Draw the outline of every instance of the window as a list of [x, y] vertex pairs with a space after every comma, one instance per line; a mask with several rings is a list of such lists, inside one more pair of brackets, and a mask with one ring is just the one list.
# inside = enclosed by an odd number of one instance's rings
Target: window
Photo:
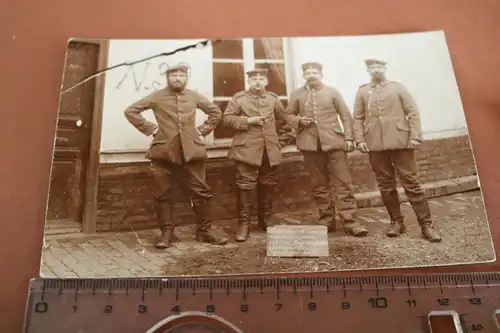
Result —
[[[213, 73], [213, 89], [214, 93], [213, 100], [219, 106], [223, 112], [234, 94], [248, 88], [246, 72], [254, 68], [267, 68], [269, 72], [269, 84], [267, 89], [279, 95], [284, 106], [286, 107], [288, 98], [287, 93], [287, 85], [285, 65], [284, 42], [283, 38], [263, 38], [259, 39], [246, 38], [242, 39], [226, 40], [221, 42], [214, 44], [212, 49]], [[214, 139], [213, 143], [217, 146], [224, 146], [230, 143], [234, 133], [232, 129], [222, 126], [218, 126], [213, 133]]]

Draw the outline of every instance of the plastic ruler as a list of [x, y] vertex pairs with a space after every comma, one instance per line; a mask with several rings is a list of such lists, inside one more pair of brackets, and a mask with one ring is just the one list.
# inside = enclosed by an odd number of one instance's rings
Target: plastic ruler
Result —
[[31, 280], [26, 312], [25, 333], [91, 333], [132, 332], [136, 333], [171, 332], [185, 333], [221, 332], [276, 333], [282, 332], [347, 333], [407, 333], [500, 332], [500, 273], [458, 273], [452, 274], [373, 276], [335, 277], [255, 277], [163, 278], [71, 279], [45, 279], [39, 278]]

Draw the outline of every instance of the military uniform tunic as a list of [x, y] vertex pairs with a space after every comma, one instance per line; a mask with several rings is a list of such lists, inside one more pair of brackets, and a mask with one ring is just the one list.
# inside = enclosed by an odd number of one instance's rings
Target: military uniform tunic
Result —
[[333, 87], [321, 85], [317, 88], [312, 88], [302, 87], [294, 91], [291, 96], [287, 109], [288, 112], [302, 117], [308, 117], [313, 119], [314, 123], [306, 127], [299, 127], [297, 133], [297, 148], [302, 151], [318, 151], [318, 139], [322, 151], [326, 151], [344, 149], [345, 144], [345, 140], [354, 140], [352, 126], [352, 117], [339, 91]]
[[312, 185], [312, 193], [319, 212], [319, 220], [325, 224], [335, 224], [335, 204], [332, 197], [333, 193], [329, 183], [333, 182], [334, 190], [338, 200], [337, 209], [346, 229], [360, 225], [353, 219], [357, 208], [352, 185], [345, 148], [345, 141], [349, 140], [353, 141], [352, 117], [339, 91], [335, 88], [320, 83], [316, 88], [301, 87], [292, 93], [287, 109], [287, 113], [314, 119], [312, 124], [306, 127], [300, 126], [297, 131], [297, 148], [303, 152], [305, 166], [310, 176]]
[[[200, 138], [200, 134], [204, 136], [210, 133], [218, 124], [223, 113], [218, 106], [200, 94], [192, 90], [186, 89], [179, 92], [174, 91], [167, 87], [152, 93], [128, 107], [125, 111], [125, 116], [132, 125], [145, 135], [151, 135], [158, 128], [158, 132], [154, 137], [146, 156], [152, 163], [153, 175], [156, 181], [155, 199], [161, 201], [171, 201], [171, 186], [173, 180], [181, 180], [187, 183], [187, 187], [195, 198], [201, 198], [210, 199], [213, 195], [212, 190], [206, 182], [205, 160], [207, 156], [206, 148]], [[208, 119], [201, 125], [196, 127], [195, 119], [197, 107], [208, 115]], [[148, 121], [140, 114], [147, 109], [152, 109], [158, 125]]]
[[[206, 158], [206, 149], [197, 132], [204, 136], [213, 131], [221, 119], [222, 113], [218, 106], [197, 92], [188, 89], [178, 92], [166, 88], [154, 92], [125, 109], [125, 116], [133, 126], [146, 135], [151, 135], [156, 129], [157, 125], [146, 120], [140, 113], [151, 108], [158, 123], [158, 131], [153, 140], [146, 156], [149, 159], [157, 159], [172, 163], [179, 164], [196, 160], [202, 160]], [[200, 126], [196, 127], [195, 120], [197, 108], [208, 114], [208, 119]]]
[[399, 175], [400, 181], [421, 225], [431, 224], [429, 207], [417, 175], [417, 166], [414, 149], [409, 149], [409, 139], [423, 141], [418, 107], [407, 88], [401, 83], [385, 80], [377, 84], [371, 83], [360, 86], [356, 95], [353, 115], [356, 143], [366, 143], [370, 151], [369, 156], [370, 163], [378, 183], [383, 201], [393, 222], [402, 222], [403, 218], [400, 207], [400, 203], [396, 185], [396, 174]]
[[[287, 114], [278, 96], [271, 92], [266, 91], [261, 94], [248, 90], [235, 94], [224, 112], [223, 123], [236, 130], [227, 158], [235, 160], [237, 167], [237, 184], [240, 188], [251, 189], [256, 187], [257, 182], [270, 186], [276, 185], [276, 168], [281, 162], [282, 158], [276, 124], [276, 120], [282, 120], [295, 127], [297, 126], [297, 118]], [[247, 118], [257, 116], [265, 116], [265, 123], [261, 126], [247, 124]]]
[[354, 118], [354, 130], [357, 143], [362, 142], [366, 142], [370, 151], [381, 151], [393, 149], [403, 149], [408, 147], [409, 139], [422, 141], [422, 137], [419, 113], [417, 106], [407, 88], [399, 82], [385, 81], [377, 85], [373, 83], [362, 85], [359, 89], [356, 96], [353, 116]]

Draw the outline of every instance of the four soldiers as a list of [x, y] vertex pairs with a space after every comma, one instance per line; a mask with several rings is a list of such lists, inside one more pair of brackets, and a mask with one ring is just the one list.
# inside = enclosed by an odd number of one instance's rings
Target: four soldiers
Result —
[[[174, 237], [174, 228], [171, 186], [173, 180], [183, 180], [191, 193], [191, 201], [197, 223], [196, 240], [222, 245], [229, 240], [211, 229], [210, 200], [214, 193], [206, 181], [205, 164], [207, 153], [202, 139], [214, 130], [220, 122], [236, 130], [228, 156], [235, 161], [239, 224], [235, 237], [236, 241], [245, 241], [249, 236], [252, 205], [256, 193], [259, 228], [265, 230], [273, 209], [273, 197], [277, 182], [277, 169], [282, 159], [276, 123], [280, 121], [296, 129], [296, 146], [303, 154], [305, 166], [310, 176], [312, 192], [319, 216], [319, 223], [328, 226], [329, 233], [336, 230], [336, 211], [342, 221], [345, 234], [362, 237], [369, 233], [355, 218], [357, 207], [348, 166], [347, 154], [356, 148], [369, 155], [370, 164], [379, 186], [381, 195], [392, 222], [386, 235], [394, 237], [406, 232], [396, 185], [396, 172], [415, 212], [425, 238], [432, 242], [440, 242], [440, 235], [433, 227], [428, 204], [418, 179], [414, 152], [422, 141], [418, 108], [404, 85], [385, 79], [386, 62], [379, 60], [365, 60], [373, 82], [361, 86], [356, 94], [353, 117], [337, 88], [324, 85], [321, 63], [303, 63], [302, 68], [305, 85], [292, 92], [286, 111], [277, 94], [267, 90], [267, 69], [255, 69], [247, 73], [249, 89], [234, 94], [223, 115], [218, 106], [202, 95], [186, 88], [188, 77], [188, 66], [180, 64], [168, 69], [166, 73], [167, 87], [152, 93], [127, 108], [124, 115], [134, 127], [145, 135], [154, 137], [146, 156], [150, 160], [156, 186], [154, 196], [161, 235], [156, 244], [161, 249], [169, 247]], [[202, 125], [195, 127], [195, 114], [198, 107], [209, 116]], [[149, 109], [153, 110], [158, 126], [146, 120], [140, 113]]]
[[381, 195], [392, 222], [387, 235], [394, 238], [405, 231], [404, 219], [401, 212], [399, 196], [396, 186], [396, 174], [398, 175], [407, 197], [416, 215], [424, 237], [431, 242], [437, 242], [441, 240], [439, 233], [433, 228], [429, 206], [419, 181], [417, 173], [417, 165], [415, 159], [415, 151], [423, 141], [422, 137], [419, 111], [410, 93], [403, 84], [386, 79], [386, 61], [370, 59], [365, 62], [372, 79], [371, 83], [364, 84], [358, 90], [355, 100], [355, 105], [353, 115], [357, 146], [361, 152], [368, 153], [371, 166], [379, 186]]
[[274, 191], [277, 184], [277, 167], [280, 163], [282, 158], [276, 124], [276, 120], [280, 120], [294, 127], [296, 118], [291, 115], [287, 115], [283, 105], [275, 93], [267, 91], [266, 87], [268, 83], [267, 70], [263, 69], [256, 69], [247, 73], [249, 89], [235, 94], [224, 112], [223, 123], [236, 130], [228, 156], [235, 161], [236, 169], [236, 184], [238, 192], [238, 203], [239, 227], [235, 237], [236, 241], [245, 241], [249, 234], [251, 210], [256, 188], [257, 190], [257, 199], [258, 225], [262, 230], [266, 230], [268, 218], [272, 215], [272, 208]]
[[[336, 209], [332, 191], [331, 182], [341, 205], [338, 210], [339, 215], [343, 222], [345, 232], [349, 235], [363, 237], [369, 232], [355, 220], [357, 206], [353, 191], [346, 153], [355, 149], [351, 115], [340, 93], [336, 88], [324, 85], [322, 81], [322, 65], [317, 63], [306, 63], [302, 65], [303, 76], [306, 81], [304, 86], [294, 91], [291, 95], [287, 110], [289, 114], [297, 115], [301, 117], [297, 131], [296, 146], [303, 154], [305, 166], [310, 176], [313, 196], [318, 210], [320, 223], [326, 224], [331, 232], [336, 231]], [[342, 122], [342, 126], [339, 120], [339, 115]]]
[[[223, 113], [218, 106], [197, 92], [186, 88], [188, 77], [188, 69], [186, 65], [181, 64], [170, 68], [166, 72], [167, 87], [156, 91], [131, 105], [125, 111], [125, 116], [136, 129], [148, 136], [152, 135], [153, 139], [149, 150], [146, 154], [146, 158], [150, 159], [156, 186], [154, 196], [161, 235], [156, 244], [157, 248], [163, 249], [170, 246], [174, 235], [174, 229], [172, 197], [172, 181], [183, 181], [191, 193], [191, 201], [197, 222], [196, 240], [220, 245], [226, 243], [228, 239], [224, 236], [218, 235], [211, 229], [211, 213], [210, 200], [214, 194], [206, 181], [205, 161], [208, 156], [202, 138], [213, 131], [220, 121]], [[195, 114], [197, 107], [208, 115], [208, 119], [200, 126], [195, 127]], [[159, 126], [146, 120], [140, 113], [151, 108]]]

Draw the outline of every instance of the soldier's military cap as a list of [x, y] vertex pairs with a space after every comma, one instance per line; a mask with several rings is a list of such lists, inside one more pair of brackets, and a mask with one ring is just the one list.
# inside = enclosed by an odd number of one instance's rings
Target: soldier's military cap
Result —
[[377, 65], [375, 64], [383, 65], [387, 65], [387, 62], [383, 60], [379, 59], [371, 58], [373, 59], [366, 59], [365, 62], [366, 66]]
[[179, 63], [172, 66], [169, 66], [167, 70], [166, 69], [166, 74], [168, 74], [174, 72], [180, 72], [187, 73], [189, 69], [189, 68], [188, 64], [184, 63]]
[[308, 69], [317, 69], [321, 71], [322, 69], [322, 65], [320, 63], [314, 62], [308, 62], [303, 64], [302, 65], [302, 71], [304, 71]]
[[266, 76], [266, 78], [268, 74], [268, 70], [266, 69], [261, 68], [258, 68], [251, 70], [246, 73], [247, 74], [249, 78], [256, 76]]

